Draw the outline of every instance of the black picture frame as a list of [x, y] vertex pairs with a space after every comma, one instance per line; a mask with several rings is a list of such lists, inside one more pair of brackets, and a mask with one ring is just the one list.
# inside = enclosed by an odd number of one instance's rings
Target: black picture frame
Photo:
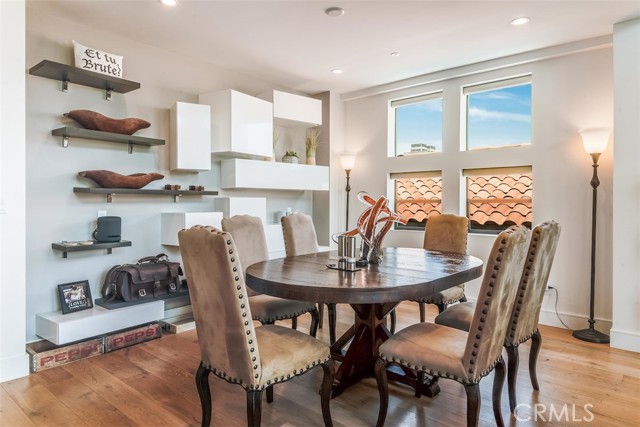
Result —
[[75, 312], [93, 308], [93, 301], [88, 280], [84, 280], [57, 285], [58, 290], [58, 294], [63, 315]]

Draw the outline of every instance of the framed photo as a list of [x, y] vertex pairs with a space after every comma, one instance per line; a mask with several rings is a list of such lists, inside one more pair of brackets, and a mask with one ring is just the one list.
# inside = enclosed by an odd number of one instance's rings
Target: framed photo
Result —
[[88, 280], [73, 282], [58, 285], [58, 293], [63, 315], [91, 308], [93, 307], [93, 303]]

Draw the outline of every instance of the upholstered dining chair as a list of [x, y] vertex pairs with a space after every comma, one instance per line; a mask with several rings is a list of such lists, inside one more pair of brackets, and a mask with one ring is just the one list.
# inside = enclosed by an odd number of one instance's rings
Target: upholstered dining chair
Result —
[[[312, 216], [302, 213], [295, 213], [281, 218], [281, 224], [283, 232], [285, 246], [286, 256], [294, 256], [315, 253], [319, 251], [315, 229]], [[327, 303], [328, 318], [330, 337], [330, 344], [333, 345], [336, 340], [336, 303]], [[319, 317], [319, 327], [322, 328], [324, 315], [323, 303], [318, 303]]]
[[249, 426], [260, 426], [262, 393], [266, 388], [267, 402], [273, 403], [273, 385], [307, 372], [319, 364], [325, 372], [321, 387], [321, 407], [325, 426], [332, 426], [329, 403], [331, 388], [335, 371], [328, 346], [304, 333], [277, 325], [263, 325], [255, 328], [252, 321], [252, 305], [247, 303], [247, 290], [242, 272], [243, 267], [231, 234], [212, 227], [195, 226], [178, 233], [181, 255], [189, 285], [190, 295], [201, 354], [201, 361], [195, 376], [202, 409], [202, 426], [209, 426], [211, 422], [212, 408], [208, 377], [211, 372], [229, 383], [241, 385], [247, 392], [247, 422]]
[[[531, 347], [529, 355], [529, 376], [534, 390], [539, 390], [536, 368], [542, 339], [538, 327], [539, 315], [560, 234], [560, 225], [554, 221], [549, 221], [536, 226], [533, 230], [526, 261], [520, 278], [518, 293], [510, 318], [509, 327], [504, 343], [507, 352], [508, 360], [507, 380], [508, 384], [510, 411], [514, 412], [517, 405], [516, 390], [516, 383], [519, 361], [518, 346], [531, 338]], [[472, 302], [466, 302], [450, 307], [436, 317], [435, 323], [468, 331], [472, 322], [476, 304]]]
[[[310, 328], [310, 335], [315, 337], [318, 325], [318, 312], [315, 303], [291, 300], [276, 297], [258, 293], [249, 288], [247, 288], [253, 319], [259, 321], [263, 324], [272, 324], [278, 320], [292, 319], [292, 329], [297, 329], [297, 317], [309, 312], [312, 318]], [[255, 263], [268, 260], [268, 251], [264, 228], [261, 220], [257, 217], [246, 215], [236, 215], [230, 218], [222, 218], [222, 230], [229, 232], [234, 238], [238, 250], [237, 254], [244, 269]]]
[[[424, 249], [451, 252], [459, 254], [465, 254], [467, 250], [468, 226], [468, 218], [451, 214], [442, 214], [429, 218], [425, 229], [423, 247]], [[444, 290], [440, 292], [415, 300], [419, 304], [420, 322], [425, 322], [425, 304], [433, 304], [437, 306], [440, 313], [444, 311], [448, 305], [458, 301], [463, 302], [467, 301], [464, 292], [464, 283]]]
[[507, 333], [510, 311], [503, 307], [512, 307], [518, 290], [517, 285], [524, 264], [530, 231], [523, 226], [503, 231], [497, 237], [490, 252], [478, 297], [478, 301], [469, 332], [431, 323], [416, 323], [398, 332], [380, 346], [375, 371], [380, 397], [380, 407], [377, 426], [384, 426], [388, 404], [387, 365], [394, 364], [420, 372], [424, 372], [435, 377], [451, 379], [464, 385], [467, 398], [467, 426], [478, 426], [481, 396], [479, 382], [495, 368], [495, 375], [492, 395], [494, 416], [498, 426], [504, 425], [500, 408], [501, 393], [505, 375], [505, 365], [502, 355], [502, 344]]

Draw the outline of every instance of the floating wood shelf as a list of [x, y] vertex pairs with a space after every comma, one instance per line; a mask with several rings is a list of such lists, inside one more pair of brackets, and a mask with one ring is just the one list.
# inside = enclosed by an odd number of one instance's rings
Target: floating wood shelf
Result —
[[69, 82], [95, 88], [106, 90], [106, 99], [110, 101], [112, 92], [122, 93], [126, 93], [140, 88], [140, 83], [135, 82], [67, 65], [48, 60], [44, 60], [29, 69], [29, 74], [61, 81], [63, 93], [67, 91]]
[[68, 127], [64, 127], [52, 130], [52, 135], [57, 136], [62, 136], [62, 146], [66, 148], [68, 145], [70, 137], [111, 142], [124, 144], [128, 144], [129, 153], [133, 153], [133, 145], [150, 146], [165, 145], [165, 140], [137, 136], [106, 132], [82, 128]]
[[111, 203], [113, 194], [155, 195], [169, 195], [174, 196], [174, 202], [178, 202], [180, 196], [201, 196], [205, 195], [210, 196], [214, 196], [218, 195], [218, 191], [203, 191], [181, 190], [148, 189], [137, 189], [115, 188], [83, 187], [74, 187], [73, 189], [74, 193], [80, 193], [103, 194], [107, 196], [107, 202]]
[[64, 252], [63, 253], [63, 258], [67, 258], [68, 252], [74, 252], [94, 250], [103, 249], [107, 249], [107, 254], [112, 254], [112, 248], [123, 247], [127, 247], [132, 245], [131, 241], [122, 240], [118, 242], [111, 242], [105, 243], [95, 242], [90, 245], [83, 245], [69, 246], [62, 243], [52, 243], [52, 249]]

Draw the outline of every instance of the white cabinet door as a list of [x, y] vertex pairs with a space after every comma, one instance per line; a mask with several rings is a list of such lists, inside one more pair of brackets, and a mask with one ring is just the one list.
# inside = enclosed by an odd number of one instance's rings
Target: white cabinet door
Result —
[[176, 102], [170, 110], [170, 125], [171, 129], [170, 152], [170, 170], [211, 170], [210, 150], [211, 130], [211, 116], [210, 107], [206, 105], [180, 102]]
[[199, 104], [208, 104], [211, 108], [211, 153], [224, 157], [264, 158], [273, 156], [273, 108], [270, 102], [230, 89], [217, 92], [211, 92], [199, 95]]
[[284, 127], [314, 127], [322, 124], [322, 101], [314, 98], [308, 97], [277, 90], [273, 90], [259, 96], [273, 103], [273, 115], [275, 124]]

